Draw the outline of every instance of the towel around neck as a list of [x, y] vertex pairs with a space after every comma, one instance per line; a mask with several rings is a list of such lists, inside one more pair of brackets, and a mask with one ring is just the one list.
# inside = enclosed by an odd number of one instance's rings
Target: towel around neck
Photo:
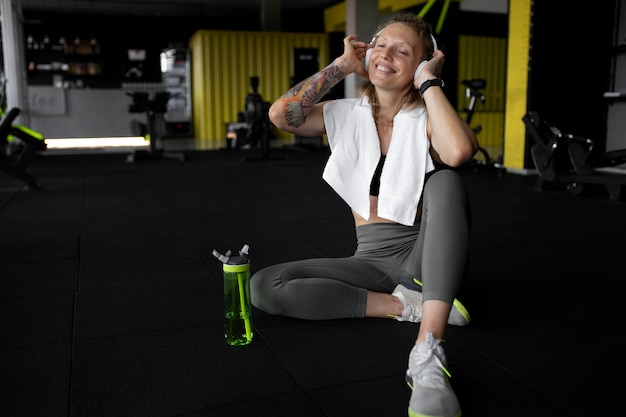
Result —
[[[331, 153], [324, 170], [322, 177], [349, 206], [359, 215], [368, 220], [370, 213], [369, 186], [381, 154], [380, 144], [370, 106], [367, 98], [338, 99], [324, 105], [324, 116]], [[381, 176], [378, 200], [378, 216], [405, 225], [413, 225], [416, 219], [417, 209], [422, 192], [426, 173], [435, 169], [434, 164], [429, 152], [430, 143], [426, 135], [427, 112], [423, 106], [407, 111], [402, 109], [395, 117], [391, 141]]]

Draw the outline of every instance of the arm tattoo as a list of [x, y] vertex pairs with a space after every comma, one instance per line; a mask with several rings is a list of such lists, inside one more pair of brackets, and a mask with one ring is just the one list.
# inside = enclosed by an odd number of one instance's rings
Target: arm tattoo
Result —
[[288, 125], [298, 127], [302, 125], [315, 104], [319, 102], [328, 91], [346, 76], [336, 64], [332, 63], [312, 76], [306, 79], [293, 87], [280, 97], [285, 99], [284, 112]]

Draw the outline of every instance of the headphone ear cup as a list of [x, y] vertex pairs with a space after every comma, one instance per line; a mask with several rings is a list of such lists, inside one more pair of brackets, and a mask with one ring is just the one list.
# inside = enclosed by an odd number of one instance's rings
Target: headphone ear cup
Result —
[[[414, 74], [414, 80], [417, 79], [418, 75], [427, 64], [429, 61], [427, 60], [423, 60], [418, 66]], [[434, 49], [434, 51], [437, 51], [438, 49], [437, 43], [435, 38], [431, 33], [431, 38], [433, 43]]]
[[430, 61], [426, 60], [423, 60], [418, 66], [414, 74], [414, 80], [416, 80], [419, 74], [422, 70], [428, 63]]
[[369, 49], [367, 49], [364, 60], [364, 65], [366, 69], [367, 71], [369, 67], [369, 62], [372, 50], [371, 48]]

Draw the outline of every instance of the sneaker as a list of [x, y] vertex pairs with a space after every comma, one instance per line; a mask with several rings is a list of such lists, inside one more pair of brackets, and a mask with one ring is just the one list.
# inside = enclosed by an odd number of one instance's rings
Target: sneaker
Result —
[[421, 292], [410, 290], [405, 287], [401, 284], [398, 284], [391, 295], [397, 297], [403, 304], [404, 308], [401, 316], [391, 316], [398, 321], [408, 321], [416, 323], [420, 322], [422, 317], [422, 303], [423, 301]]
[[[410, 280], [406, 279], [402, 279], [391, 294], [400, 299], [404, 306], [404, 310], [401, 316], [392, 316], [399, 321], [410, 321], [416, 323], [421, 321], [422, 314], [422, 306], [423, 298], [421, 293], [423, 284], [416, 277]], [[461, 302], [455, 298], [450, 313], [448, 320], [448, 324], [452, 325], [461, 326], [467, 325], [471, 322], [471, 318], [467, 310]]]
[[461, 409], [457, 398], [449, 382], [449, 374], [447, 370], [447, 361], [440, 339], [434, 339], [432, 333], [427, 333], [426, 338], [422, 343], [413, 347], [410, 353], [406, 379], [409, 386], [412, 390], [408, 411], [409, 417], [461, 417]]
[[410, 290], [401, 284], [398, 284], [391, 294], [399, 299], [404, 307], [404, 309], [401, 316], [391, 316], [398, 321], [409, 321], [415, 323], [422, 321], [422, 292]]

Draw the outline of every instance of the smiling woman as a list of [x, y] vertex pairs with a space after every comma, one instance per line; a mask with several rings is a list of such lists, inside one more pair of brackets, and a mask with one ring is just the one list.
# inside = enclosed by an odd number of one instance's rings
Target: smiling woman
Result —
[[[252, 303], [266, 313], [310, 320], [323, 320], [353, 318], [382, 318], [421, 323], [409, 357], [406, 379], [413, 391], [409, 405], [409, 416], [461, 416], [460, 406], [449, 382], [445, 355], [441, 343], [448, 325], [466, 326], [471, 321], [467, 309], [454, 297], [466, 272], [469, 250], [469, 203], [464, 185], [457, 172], [449, 168], [458, 166], [471, 158], [478, 148], [475, 134], [446, 98], [440, 77], [446, 56], [435, 47], [430, 25], [415, 14], [403, 12], [395, 14], [378, 31], [372, 44], [357, 40], [357, 35], [347, 35], [343, 41], [344, 52], [324, 68], [295, 85], [273, 103], [268, 114], [276, 128], [302, 136], [327, 135], [331, 152], [321, 176], [352, 211], [356, 236], [356, 251], [349, 257], [305, 259], [276, 264], [257, 271], [251, 278]], [[331, 100], [326, 97], [327, 92], [351, 73], [364, 77], [358, 97]]]

